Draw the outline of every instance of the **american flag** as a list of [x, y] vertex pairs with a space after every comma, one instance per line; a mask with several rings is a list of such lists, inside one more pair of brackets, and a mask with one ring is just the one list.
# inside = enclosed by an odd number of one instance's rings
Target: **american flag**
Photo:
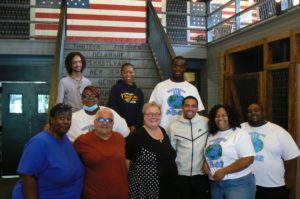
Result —
[[192, 16], [188, 16], [187, 19], [188, 28], [192, 28], [193, 29], [188, 29], [187, 35], [188, 41], [188, 43], [193, 44], [195, 44], [199, 42], [199, 41], [203, 41], [206, 40], [206, 30], [205, 32], [206, 26], [206, 17], [204, 17], [206, 14], [206, 6], [204, 2], [188, 2], [187, 10], [191, 15]]
[[[107, 42], [121, 42], [144, 43], [146, 42], [146, 0], [68, 0], [67, 5], [68, 5], [67, 16], [67, 40], [85, 40]], [[35, 0], [36, 7], [32, 8], [31, 15], [33, 21], [37, 21], [58, 22], [61, 0]], [[31, 36], [56, 36], [58, 25], [56, 24], [36, 23], [31, 29]], [[153, 3], [156, 9], [160, 10], [162, 5], [161, 0], [154, 0]]]
[[223, 5], [222, 1], [218, 0], [210, 4], [211, 13], [212, 12], [214, 12], [213, 14], [208, 17], [208, 28], [215, 26], [214, 28], [208, 31], [208, 42], [212, 41], [212, 40], [220, 38], [231, 33], [237, 29], [239, 29], [247, 26], [257, 21], [258, 19], [258, 12], [257, 8], [245, 12], [238, 17], [233, 19], [233, 20], [226, 21], [225, 23], [220, 23], [223, 21], [235, 15], [235, 14], [240, 12], [246, 9], [256, 3], [253, 1], [240, 1], [240, 5], [238, 6], [236, 11], [236, 6], [235, 2], [232, 3], [228, 5], [221, 10], [219, 10], [215, 12], [214, 11]]
[[[235, 10], [236, 4], [234, 3], [232, 3], [222, 10], [222, 19], [226, 19], [231, 17], [236, 14]], [[239, 11], [236, 12], [240, 12], [246, 9], [255, 3], [256, 2], [244, 1], [240, 1]], [[253, 12], [252, 16], [255, 17], [257, 13], [255, 13]]]
[[[208, 18], [208, 27], [211, 27], [226, 19], [231, 17], [236, 14], [236, 7], [235, 3], [230, 3], [232, 4], [228, 5], [224, 8], [223, 9], [216, 12]], [[258, 17], [257, 12], [258, 14], [257, 10], [252, 10], [248, 12], [247, 12], [242, 15], [241, 16], [240, 22], [245, 24], [248, 23], [252, 23], [258, 20], [257, 17]], [[255, 3], [256, 2], [250, 1], [240, 1], [239, 11], [237, 12], [240, 12], [246, 9]], [[224, 4], [218, 2], [221, 2], [219, 1], [213, 1], [215, 2], [210, 5], [213, 12], [215, 10]]]

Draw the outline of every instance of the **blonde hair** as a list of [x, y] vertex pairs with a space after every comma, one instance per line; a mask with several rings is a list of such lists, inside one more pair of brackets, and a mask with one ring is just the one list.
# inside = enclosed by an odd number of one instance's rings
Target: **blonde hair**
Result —
[[143, 105], [143, 109], [142, 110], [143, 114], [145, 114], [146, 110], [151, 107], [157, 107], [161, 113], [161, 106], [155, 102], [153, 100], [152, 102], [146, 103]]

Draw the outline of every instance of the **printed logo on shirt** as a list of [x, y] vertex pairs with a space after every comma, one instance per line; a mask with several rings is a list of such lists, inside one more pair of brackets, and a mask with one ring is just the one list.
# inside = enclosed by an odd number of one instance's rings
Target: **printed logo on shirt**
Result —
[[218, 138], [211, 140], [208, 142], [213, 144], [209, 144], [207, 148], [205, 150], [205, 156], [210, 169], [213, 174], [218, 168], [223, 168], [224, 164], [224, 163], [221, 157], [222, 157], [222, 147], [220, 144], [220, 142], [224, 141], [225, 143], [227, 140], [223, 138]]
[[121, 93], [120, 95], [122, 100], [123, 100], [128, 103], [136, 104], [138, 100], [138, 96], [132, 93], [130, 93], [124, 92], [126, 93]]
[[[169, 104], [169, 109], [168, 109], [166, 114], [169, 115], [180, 115], [182, 112], [181, 108], [182, 106], [182, 102], [184, 98], [182, 94], [180, 94], [185, 92], [185, 91], [181, 89], [176, 88], [168, 90], [168, 93], [172, 92], [172, 95], [169, 96], [167, 100], [168, 106]], [[176, 109], [180, 109], [181, 110], [176, 110]]]
[[89, 126], [85, 126], [82, 128], [80, 129], [84, 132], [89, 132], [94, 130], [95, 129], [94, 125], [87, 125]]
[[264, 156], [259, 154], [258, 153], [263, 150], [264, 146], [264, 142], [260, 139], [260, 136], [265, 137], [265, 135], [263, 134], [261, 134], [257, 132], [249, 132], [250, 137], [251, 135], [251, 140], [254, 148], [255, 150], [256, 155], [255, 158], [256, 161], [264, 161]]

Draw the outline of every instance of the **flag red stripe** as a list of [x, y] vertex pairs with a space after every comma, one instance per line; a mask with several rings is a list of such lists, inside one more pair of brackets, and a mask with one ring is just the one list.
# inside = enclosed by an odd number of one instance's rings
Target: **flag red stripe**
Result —
[[198, 34], [206, 33], [206, 31], [204, 30], [190, 30], [191, 33], [200, 33]]
[[[135, 39], [129, 38], [131, 39], [125, 38], [118, 38], [100, 37], [69, 37], [68, 35], [67, 40], [72, 41], [90, 41], [105, 42], [128, 43], [146, 43], [146, 39]], [[35, 35], [37, 40], [53, 40], [57, 38], [54, 36], [50, 36], [46, 37], [43, 35]]]
[[51, 36], [39, 35], [35, 34], [34, 36], [36, 37], [35, 40], [56, 40], [56, 36]]
[[[196, 37], [190, 37], [190, 40], [197, 40], [202, 38]], [[205, 36], [207, 35], [200, 35], [198, 36], [203, 36], [203, 38], [207, 37]]]
[[35, 17], [38, 18], [45, 18], [54, 19], [58, 19], [60, 14], [58, 13], [35, 13]]
[[222, 11], [222, 14], [229, 15], [234, 15], [235, 13], [235, 11]]
[[107, 42], [114, 42], [131, 43], [146, 43], [146, 39], [142, 39], [124, 38], [117, 38], [101, 37], [67, 37], [67, 40], [80, 41], [90, 41]]
[[[229, 8], [230, 9], [235, 9], [236, 5], [235, 7], [235, 4], [232, 4], [227, 7], [222, 10], [225, 10]], [[251, 6], [252, 5], [240, 5], [240, 9], [245, 9]]]
[[[115, 16], [101, 15], [97, 15], [79, 14], [68, 14], [67, 17], [69, 19], [73, 19], [92, 20], [101, 20], [114, 21], [118, 21], [135, 22], [146, 22], [146, 17], [140, 17], [122, 16]], [[48, 18], [57, 19], [59, 18], [59, 14], [57, 13], [36, 13], [36, 18]]]
[[114, 5], [98, 4], [90, 4], [90, 9], [97, 9], [114, 10], [131, 11], [139, 11], [146, 12], [146, 7], [144, 6], [135, 6], [119, 5]]
[[161, 12], [163, 10], [159, 7], [154, 7], [155, 11], [157, 12]]
[[116, 21], [120, 21], [137, 22], [145, 22], [146, 20], [146, 18], [144, 17], [139, 17], [121, 16], [114, 16], [100, 15], [96, 15], [78, 14], [68, 14], [68, 19], [80, 19], [97, 20], [101, 20]]
[[[123, 27], [117, 27], [99, 26], [91, 26], [73, 25], [67, 25], [67, 31], [72, 30], [92, 31], [103, 31], [108, 32], [106, 31], [113, 32], [130, 32], [143, 33], [147, 32], [145, 28], [141, 28]], [[56, 24], [36, 24], [36, 29], [43, 30], [56, 30], [58, 29], [58, 25]]]
[[[222, 14], [229, 15], [235, 15], [235, 12], [225, 11], [223, 11]], [[252, 15], [252, 16], [256, 16], [257, 14], [253, 12]]]

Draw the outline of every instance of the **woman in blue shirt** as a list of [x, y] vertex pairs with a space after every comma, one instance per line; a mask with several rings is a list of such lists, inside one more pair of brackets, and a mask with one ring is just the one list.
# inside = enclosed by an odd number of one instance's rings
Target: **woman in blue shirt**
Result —
[[83, 185], [84, 169], [82, 164], [73, 146], [65, 134], [69, 130], [71, 123], [72, 111], [71, 106], [59, 103], [52, 108], [50, 112], [49, 128], [41, 132], [32, 138], [25, 146], [17, 171], [21, 178], [17, 183], [13, 191], [13, 199], [58, 199], [79, 199], [81, 194]]

